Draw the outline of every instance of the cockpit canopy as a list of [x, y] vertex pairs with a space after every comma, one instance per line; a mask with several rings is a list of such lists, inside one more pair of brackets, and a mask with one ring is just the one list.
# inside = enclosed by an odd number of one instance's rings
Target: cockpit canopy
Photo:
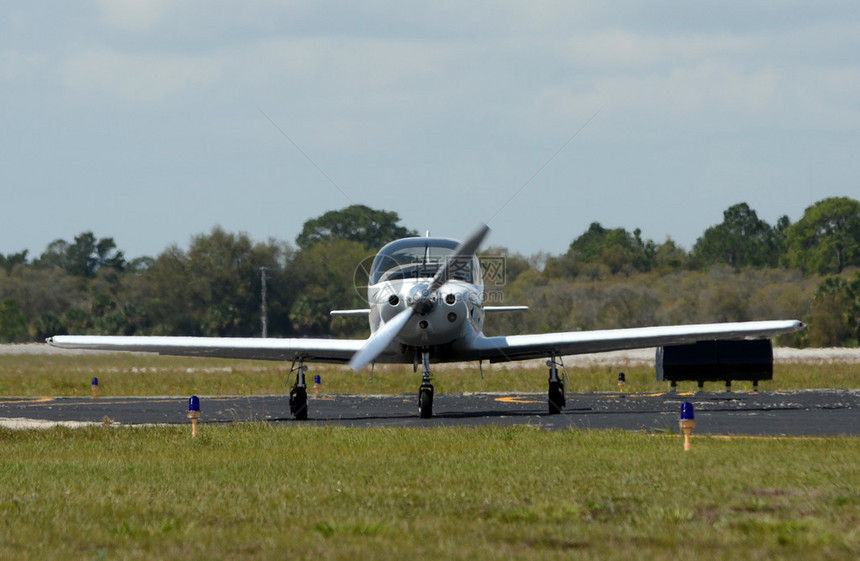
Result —
[[[438, 270], [450, 260], [453, 252], [459, 244], [456, 240], [441, 238], [409, 238], [397, 240], [388, 244], [381, 249], [373, 261], [370, 274], [370, 284], [374, 285], [382, 282], [409, 279], [429, 279], [434, 277]], [[450, 263], [448, 270], [448, 280], [457, 280], [474, 284], [482, 284], [481, 268], [475, 255]]]

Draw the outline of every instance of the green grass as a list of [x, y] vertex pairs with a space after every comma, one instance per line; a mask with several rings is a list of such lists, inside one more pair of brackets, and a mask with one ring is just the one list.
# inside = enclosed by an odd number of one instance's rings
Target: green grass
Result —
[[[288, 363], [124, 354], [93, 354], [81, 355], [0, 355], [0, 396], [85, 396], [91, 394], [91, 378], [99, 377], [101, 396], [138, 395], [254, 395], [283, 393], [286, 379], [292, 380]], [[434, 366], [434, 385], [439, 393], [481, 392], [485, 391], [546, 392], [547, 368], [486, 365], [483, 380], [475, 363], [461, 366], [439, 365]], [[414, 393], [420, 383], [420, 374], [414, 374], [410, 365], [382, 365], [377, 367], [371, 380], [369, 370], [358, 374], [345, 367], [311, 364], [308, 376], [321, 375], [324, 393], [380, 394]], [[760, 383], [761, 390], [788, 390], [812, 388], [860, 388], [860, 364], [789, 364], [775, 364], [774, 380]], [[653, 368], [620, 364], [614, 366], [568, 367], [569, 379], [567, 392], [617, 391], [618, 372], [623, 370], [627, 377], [626, 392], [665, 392], [669, 384], [656, 381]], [[735, 382], [732, 389], [739, 391], [753, 388], [751, 383]], [[696, 390], [696, 383], [679, 383], [679, 391]], [[723, 383], [706, 383], [705, 390], [723, 390]]]
[[[365, 429], [246, 423], [228, 425], [202, 425], [199, 438], [191, 438], [189, 427], [100, 427], [0, 432], [0, 559], [379, 559], [655, 559], [686, 555], [698, 559], [857, 559], [860, 555], [860, 438], [789, 439], [694, 437], [692, 452], [684, 453], [680, 438], [615, 431], [542, 431], [528, 426], [467, 429]], [[283, 392], [289, 365], [265, 362], [97, 354], [68, 356], [10, 355], [0, 356], [0, 396], [89, 395], [91, 377], [100, 377], [100, 395], [269, 394]], [[434, 380], [438, 392], [489, 391], [546, 391], [546, 369], [486, 367], [483, 381], [476, 369], [437, 368]], [[320, 374], [327, 393], [414, 393], [419, 377], [408, 367], [378, 367], [373, 377], [313, 364], [309, 375]], [[775, 381], [762, 383], [762, 389], [857, 388], [860, 365], [828, 364], [776, 366]], [[648, 367], [570, 368], [570, 391], [617, 391], [617, 370], [627, 372], [627, 391], [665, 391]]]
[[721, 439], [694, 436], [692, 452], [683, 452], [680, 438], [615, 431], [543, 431], [528, 427], [491, 427], [472, 429], [359, 429], [249, 423], [223, 426], [203, 425], [199, 438], [191, 439], [189, 427], [53, 429], [44, 431], [0, 431], [0, 556], [4, 559], [320, 559], [658, 559], [687, 555], [694, 559], [856, 559], [860, 553], [860, 439]]

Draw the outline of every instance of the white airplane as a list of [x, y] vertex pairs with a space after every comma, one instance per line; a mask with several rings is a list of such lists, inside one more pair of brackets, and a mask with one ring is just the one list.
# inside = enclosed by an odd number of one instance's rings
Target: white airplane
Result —
[[[550, 414], [559, 413], [565, 405], [563, 380], [559, 377], [558, 366], [562, 356], [627, 349], [654, 347], [667, 348], [704, 341], [747, 341], [803, 330], [804, 324], [796, 320], [762, 321], [654, 327], [487, 337], [482, 332], [485, 313], [528, 309], [523, 306], [485, 306], [483, 281], [480, 264], [475, 253], [490, 229], [483, 225], [464, 242], [438, 237], [422, 237], [399, 239], [384, 246], [377, 254], [370, 269], [367, 295], [368, 309], [331, 311], [334, 316], [368, 316], [372, 335], [367, 340], [183, 337], [135, 336], [83, 336], [59, 335], [46, 339], [50, 345], [66, 349], [147, 352], [169, 355], [292, 361], [296, 379], [290, 393], [290, 409], [296, 419], [307, 419], [308, 413], [304, 362], [348, 363], [356, 373], [370, 363], [412, 363], [414, 372], [421, 364], [422, 378], [418, 396], [419, 417], [432, 417], [433, 393], [429, 363], [465, 361], [514, 361], [546, 357], [549, 370], [548, 406]], [[703, 359], [695, 364], [707, 369], [713, 366]]]

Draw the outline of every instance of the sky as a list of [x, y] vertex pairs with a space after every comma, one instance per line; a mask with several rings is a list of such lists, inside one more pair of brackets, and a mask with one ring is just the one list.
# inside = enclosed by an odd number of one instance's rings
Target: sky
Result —
[[484, 221], [493, 229], [487, 243], [522, 253], [561, 253], [595, 221], [609, 228], [642, 229], [642, 236], [660, 243], [670, 238], [687, 249], [733, 205], [744, 201], [771, 225], [785, 214], [795, 223], [809, 205], [830, 196], [860, 197], [860, 8], [858, 1], [516, 1], [472, 2], [224, 0], [47, 0], [39, 2], [3, 2], [0, 14], [0, 254], [29, 250], [34, 259], [55, 239], [71, 240], [84, 231], [112, 238], [127, 257], [156, 256], [172, 244], [187, 248], [191, 238], [219, 226], [263, 242], [270, 238], [293, 242], [306, 220], [356, 203], [397, 212], [404, 227], [462, 239]]

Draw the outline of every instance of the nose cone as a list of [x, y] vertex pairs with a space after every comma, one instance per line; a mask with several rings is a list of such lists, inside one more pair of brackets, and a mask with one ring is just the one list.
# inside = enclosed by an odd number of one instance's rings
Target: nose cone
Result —
[[[451, 342], [462, 335], [468, 318], [468, 310], [464, 298], [446, 293], [444, 299], [437, 291], [427, 296], [426, 287], [416, 287], [409, 293], [407, 300], [414, 297], [419, 298], [416, 302], [416, 313], [402, 331], [399, 337], [402, 342], [410, 346], [426, 346], [443, 345]], [[426, 291], [415, 290], [420, 288]]]
[[411, 288], [408, 293], [406, 299], [407, 306], [414, 307], [417, 314], [427, 314], [432, 310], [436, 303], [438, 297], [436, 292], [431, 292], [428, 284], [418, 284]]

